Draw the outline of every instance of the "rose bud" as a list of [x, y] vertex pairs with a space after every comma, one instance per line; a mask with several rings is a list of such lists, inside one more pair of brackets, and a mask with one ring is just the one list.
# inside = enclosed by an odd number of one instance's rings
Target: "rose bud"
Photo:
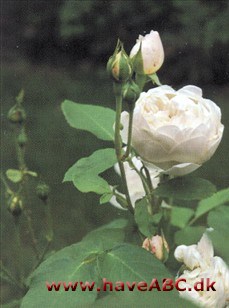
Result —
[[130, 60], [123, 47], [123, 45], [119, 40], [118, 43], [114, 53], [110, 58], [107, 64], [107, 70], [110, 75], [115, 82], [121, 82], [119, 83], [126, 82], [132, 75], [132, 69], [131, 65]]
[[14, 196], [11, 197], [8, 204], [8, 209], [11, 214], [16, 217], [20, 215], [21, 214], [23, 209], [23, 205], [22, 201], [19, 196], [14, 195]]
[[36, 188], [36, 193], [39, 199], [43, 200], [41, 201], [46, 201], [48, 198], [50, 191], [50, 189], [48, 185], [44, 183], [39, 183]]
[[132, 49], [130, 53], [130, 57], [132, 60], [134, 71], [139, 74], [151, 75], [159, 70], [163, 63], [164, 59], [164, 52], [162, 43], [158, 32], [151, 30], [150, 33], [144, 36], [139, 35], [136, 43]]
[[139, 97], [141, 92], [140, 93], [140, 88], [138, 86], [134, 81], [130, 81], [124, 86], [123, 93], [123, 98], [127, 103], [132, 105], [136, 102]]
[[20, 124], [26, 120], [26, 113], [24, 109], [21, 105], [16, 104], [9, 110], [8, 115], [8, 120], [13, 123], [18, 123]]
[[27, 136], [24, 130], [22, 131], [21, 131], [17, 138], [17, 142], [20, 147], [21, 147], [25, 146], [28, 140]]
[[168, 244], [163, 236], [155, 235], [157, 236], [153, 236], [151, 239], [147, 238], [144, 241], [142, 245], [143, 248], [149, 251], [153, 254], [154, 254], [156, 258], [164, 262], [165, 262], [168, 256], [169, 248]]

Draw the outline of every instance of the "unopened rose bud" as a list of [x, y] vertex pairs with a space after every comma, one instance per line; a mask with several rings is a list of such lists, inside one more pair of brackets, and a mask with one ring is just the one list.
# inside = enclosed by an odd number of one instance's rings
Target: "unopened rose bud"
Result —
[[43, 201], [46, 201], [50, 192], [50, 189], [48, 185], [44, 183], [41, 183], [37, 185], [36, 189], [36, 193], [38, 197], [39, 198]]
[[140, 88], [138, 86], [134, 81], [130, 81], [124, 86], [123, 93], [123, 99], [129, 104], [134, 104], [137, 100], [139, 98], [141, 91], [140, 93]]
[[149, 251], [153, 254], [154, 254], [156, 258], [164, 262], [165, 262], [168, 256], [169, 248], [168, 244], [163, 236], [155, 235], [157, 236], [153, 236], [151, 239], [147, 238], [144, 241], [142, 245], [143, 248]]
[[21, 105], [16, 104], [9, 110], [8, 115], [8, 120], [13, 123], [18, 123], [20, 124], [26, 120], [26, 113], [24, 109]]
[[118, 43], [114, 53], [110, 58], [107, 64], [107, 70], [110, 75], [115, 82], [121, 82], [119, 83], [126, 82], [132, 75], [132, 67], [130, 61], [130, 60], [123, 47], [123, 45], [119, 40]]
[[130, 58], [132, 59], [133, 67], [134, 71], [139, 74], [151, 75], [159, 70], [163, 63], [164, 59], [164, 52], [162, 43], [158, 32], [152, 30], [150, 33], [144, 36], [139, 36], [135, 45], [132, 49], [130, 53]]
[[23, 208], [23, 204], [22, 201], [19, 196], [13, 195], [10, 199], [8, 205], [8, 209], [10, 213], [14, 216], [19, 216], [22, 212]]
[[27, 144], [28, 139], [26, 134], [25, 131], [21, 131], [17, 138], [18, 145], [21, 147], [25, 146], [26, 142]]

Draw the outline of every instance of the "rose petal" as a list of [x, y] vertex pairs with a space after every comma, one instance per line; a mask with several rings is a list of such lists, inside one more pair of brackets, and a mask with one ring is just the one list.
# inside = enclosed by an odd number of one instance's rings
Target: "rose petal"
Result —
[[169, 156], [171, 160], [183, 163], [188, 162], [189, 162], [201, 165], [205, 160], [205, 156], [204, 158], [203, 156], [206, 151], [207, 147], [207, 141], [205, 137], [203, 136], [199, 136], [201, 137], [197, 137], [189, 139], [183, 142], [182, 142], [176, 146], [170, 151]]
[[198, 168], [202, 166], [197, 164], [191, 163], [184, 163], [176, 165], [173, 166], [169, 169], [163, 172], [165, 174], [167, 174], [171, 176], [183, 176], [188, 174], [198, 169]]
[[209, 238], [205, 232], [202, 237], [198, 243], [197, 246], [197, 248], [204, 260], [209, 264], [210, 264], [211, 259], [214, 255], [214, 252], [211, 240]]
[[202, 97], [202, 89], [196, 86], [192, 85], [187, 85], [189, 86], [184, 86], [184, 87], [177, 91], [179, 93], [187, 96], [196, 98], [197, 97]]

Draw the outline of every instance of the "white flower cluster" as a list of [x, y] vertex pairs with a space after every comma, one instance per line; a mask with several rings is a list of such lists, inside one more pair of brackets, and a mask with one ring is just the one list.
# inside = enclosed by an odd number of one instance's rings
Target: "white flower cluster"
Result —
[[[186, 246], [182, 245], [177, 247], [174, 253], [176, 259], [184, 264], [187, 268], [179, 278], [184, 278], [187, 282], [179, 282], [179, 288], [186, 288], [186, 291], [181, 291], [180, 295], [185, 298], [192, 301], [196, 304], [208, 308], [220, 308], [229, 307], [229, 269], [225, 263], [220, 257], [214, 256], [213, 247], [211, 241], [205, 233], [197, 245]], [[214, 287], [217, 291], [211, 290], [197, 291], [193, 288], [195, 283], [201, 281], [201, 277], [205, 280], [208, 278], [215, 282]], [[191, 291], [188, 290], [190, 287]]]

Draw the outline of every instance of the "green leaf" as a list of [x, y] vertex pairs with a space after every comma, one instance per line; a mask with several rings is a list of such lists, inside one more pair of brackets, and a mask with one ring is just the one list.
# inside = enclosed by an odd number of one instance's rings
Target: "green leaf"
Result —
[[96, 301], [93, 307], [103, 308], [112, 307], [142, 307], [147, 308], [158, 307], [165, 308], [169, 306], [179, 308], [193, 308], [197, 307], [189, 301], [187, 301], [178, 296], [177, 291], [173, 290], [172, 292], [161, 292], [153, 290], [152, 292], [146, 291], [148, 292], [141, 292], [137, 290], [131, 291], [133, 292], [128, 291], [122, 292], [113, 292], [103, 298]]
[[20, 307], [20, 306], [22, 299], [17, 299], [19, 300], [13, 300], [10, 302], [2, 305], [1, 308], [16, 308]]
[[111, 193], [106, 193], [101, 196], [99, 202], [101, 203], [99, 204], [104, 204], [108, 202], [109, 202], [113, 195], [112, 191]]
[[[43, 262], [35, 271], [29, 279], [29, 290], [23, 299], [21, 307], [26, 308], [47, 307], [51, 308], [58, 307], [70, 307], [74, 308], [81, 305], [89, 304], [93, 304], [98, 294], [96, 287], [100, 284], [101, 279], [97, 264], [99, 255], [109, 251], [112, 247], [118, 243], [123, 242], [125, 234], [124, 235], [124, 230], [127, 224], [127, 220], [121, 219], [115, 221], [92, 232], [84, 238], [82, 242], [67, 247], [54, 254]], [[57, 283], [61, 281], [67, 283], [72, 282], [73, 284], [77, 281], [87, 282], [95, 282], [96, 288], [92, 291], [82, 292], [78, 285], [75, 292], [71, 291], [71, 288], [68, 292], [64, 291], [63, 284], [60, 288], [60, 292], [48, 292], [46, 285], [46, 281], [50, 284], [55, 281]]]
[[[99, 271], [102, 277], [106, 278], [106, 281], [112, 282], [113, 291], [105, 294], [109, 294], [102, 299], [98, 299], [95, 303], [95, 307], [150, 307], [167, 307], [169, 301], [170, 306], [179, 307], [184, 307], [182, 304], [186, 306], [186, 302], [180, 299], [177, 291], [175, 289], [171, 292], [158, 292], [157, 290], [144, 292], [139, 292], [136, 285], [140, 282], [147, 282], [147, 290], [148, 290], [153, 279], [157, 279], [160, 287], [162, 287], [162, 282], [164, 278], [172, 278], [172, 276], [164, 265], [150, 253], [141, 247], [129, 244], [122, 244], [103, 255], [99, 255], [98, 262]], [[115, 292], [115, 286], [120, 287], [120, 282], [124, 282], [124, 291]], [[134, 287], [134, 290], [130, 292], [127, 285], [127, 282]], [[110, 290], [109, 285], [108, 285], [106, 290]], [[166, 297], [165, 293], [170, 293]]]
[[191, 177], [180, 177], [173, 179], [161, 184], [156, 188], [155, 193], [157, 196], [161, 197], [177, 199], [186, 200], [200, 200], [207, 197], [211, 196], [212, 194], [216, 192], [216, 187], [210, 182], [204, 179]]
[[229, 188], [228, 188], [220, 191], [219, 191], [210, 197], [206, 199], [200, 201], [197, 208], [195, 215], [196, 220], [197, 219], [201, 216], [205, 214], [209, 211], [227, 202], [229, 202]]
[[16, 102], [19, 104], [22, 104], [23, 103], [25, 94], [24, 89], [21, 89], [19, 93], [16, 98]]
[[115, 112], [111, 109], [99, 106], [90, 105], [74, 103], [73, 101], [65, 100], [62, 104], [62, 110], [67, 121], [69, 125], [77, 129], [84, 130], [90, 132], [100, 139], [109, 141], [114, 139], [113, 125], [115, 121]]
[[152, 73], [154, 74], [148, 75], [151, 80], [153, 83], [153, 84], [157, 84], [155, 85], [161, 86], [162, 85], [156, 73]]
[[171, 219], [171, 224], [179, 228], [184, 228], [187, 224], [190, 219], [193, 215], [194, 214], [194, 210], [187, 208], [172, 206]]
[[227, 206], [220, 206], [220, 207], [212, 211], [208, 214], [207, 223], [208, 221], [208, 226], [213, 228], [214, 230], [213, 232], [209, 232], [209, 235], [212, 240], [214, 248], [223, 258], [225, 262], [229, 262], [229, 251], [228, 247], [229, 239], [229, 207]]
[[98, 194], [112, 193], [111, 189], [108, 183], [102, 178], [98, 175], [114, 165], [117, 161], [114, 149], [108, 149], [103, 149], [95, 151], [91, 156], [81, 159], [70, 168], [66, 173], [64, 178], [64, 182], [67, 181], [72, 181], [78, 190], [82, 192], [94, 192]]
[[31, 171], [27, 170], [29, 171], [24, 171], [24, 174], [27, 174], [33, 177], [37, 177], [38, 175], [36, 172], [32, 171]]
[[159, 279], [163, 279], [165, 276], [170, 274], [162, 262], [161, 262], [150, 253], [144, 249], [138, 246], [130, 244], [124, 243], [119, 246], [115, 247], [104, 255], [100, 255], [98, 261], [101, 277], [107, 277], [107, 279], [111, 279], [114, 281], [122, 280], [123, 281], [136, 281], [134, 280], [142, 281], [151, 282], [152, 278], [152, 273], [148, 270], [152, 267], [153, 275]]
[[[131, 284], [135, 282], [145, 281], [149, 286], [153, 278], [157, 278], [160, 286], [162, 286], [162, 280], [168, 277], [173, 279], [171, 275], [163, 264], [150, 253], [142, 248], [137, 246], [122, 243], [125, 235], [124, 231], [128, 222], [123, 219], [119, 219], [92, 232], [84, 238], [82, 242], [72, 245], [61, 250], [50, 257], [37, 268], [30, 278], [29, 290], [23, 299], [21, 306], [23, 308], [50, 307], [68, 307], [72, 308], [79, 307], [87, 307], [90, 305], [97, 307], [105, 307], [116, 303], [121, 304], [132, 305], [133, 300], [139, 305], [142, 301], [142, 292], [131, 292], [127, 290], [127, 280]], [[179, 298], [178, 292], [174, 290], [171, 292], [159, 292], [154, 290], [154, 292], [148, 292], [147, 298], [143, 301], [144, 305], [148, 302], [152, 307], [152, 302], [157, 303], [159, 307], [164, 307], [165, 303], [169, 303], [177, 307], [181, 307], [185, 302]], [[90, 284], [95, 281], [95, 286], [93, 290], [89, 292], [82, 292], [79, 284], [75, 291], [64, 291], [63, 284], [61, 286], [59, 292], [48, 292], [45, 285], [47, 280], [50, 285], [53, 281], [58, 282], [74, 283], [82, 281], [84, 284], [87, 280]], [[109, 286], [107, 286], [107, 292], [103, 292], [103, 278], [112, 283], [115, 289], [116, 281], [123, 281], [126, 286], [126, 292], [109, 291]], [[98, 287], [102, 291], [97, 291]], [[104, 296], [102, 300], [100, 295]]]
[[161, 214], [150, 215], [148, 211], [148, 204], [146, 198], [144, 198], [136, 202], [135, 206], [135, 210], [134, 217], [135, 215], [135, 220], [138, 226], [141, 233], [147, 237], [151, 237], [155, 232], [158, 224], [161, 218]]
[[17, 183], [21, 181], [23, 177], [23, 172], [21, 170], [13, 169], [9, 169], [6, 171], [6, 175], [9, 180], [15, 183]]
[[183, 229], [176, 232], [175, 235], [175, 243], [178, 245], [188, 245], [195, 244], [199, 241], [203, 234], [206, 230], [206, 228], [201, 226], [196, 226], [198, 227], [187, 227]]

